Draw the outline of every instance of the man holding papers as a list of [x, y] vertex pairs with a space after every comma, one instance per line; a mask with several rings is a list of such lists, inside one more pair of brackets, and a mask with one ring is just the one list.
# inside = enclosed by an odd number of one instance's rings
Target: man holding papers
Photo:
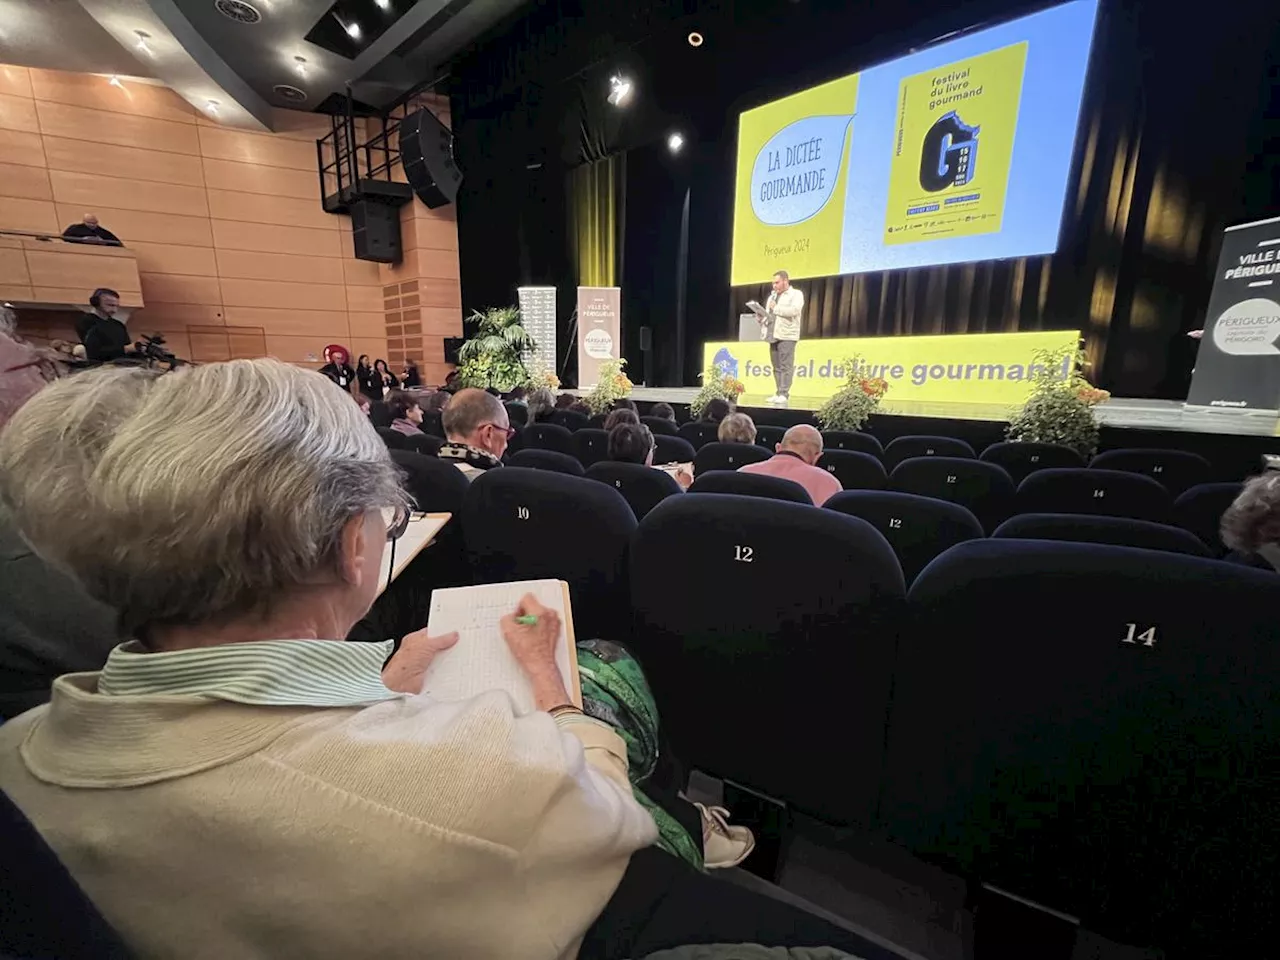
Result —
[[769, 342], [771, 362], [777, 393], [768, 399], [768, 403], [786, 405], [794, 374], [796, 345], [800, 337], [804, 297], [800, 290], [791, 286], [787, 271], [779, 270], [774, 274], [773, 291], [763, 307], [753, 300], [747, 306], [756, 313], [762, 327], [762, 338]]

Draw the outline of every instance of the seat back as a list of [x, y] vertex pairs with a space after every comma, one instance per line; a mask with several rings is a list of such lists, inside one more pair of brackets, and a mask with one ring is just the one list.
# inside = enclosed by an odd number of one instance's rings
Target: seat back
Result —
[[1000, 466], [973, 459], [938, 456], [914, 458], [902, 461], [891, 473], [888, 484], [894, 490], [959, 503], [971, 511], [987, 531], [992, 530], [1007, 518], [1013, 510], [1016, 488], [1006, 471]]
[[707, 471], [720, 470], [736, 470], [745, 465], [770, 459], [772, 455], [755, 444], [739, 443], [723, 443], [717, 441], [705, 444], [698, 449], [693, 462], [695, 476]]
[[678, 436], [678, 426], [674, 422], [663, 417], [643, 416], [640, 419], [641, 423], [649, 427], [655, 438], [661, 436], [669, 436], [673, 437]]
[[1086, 466], [1084, 459], [1076, 451], [1062, 445], [1036, 442], [999, 442], [989, 446], [981, 453], [980, 460], [1002, 466], [1009, 474], [1014, 483], [1018, 484], [1036, 470], [1052, 468], [1082, 468]]
[[572, 432], [590, 426], [590, 418], [586, 415], [568, 409], [554, 410], [548, 417], [549, 423], [563, 427]]
[[1221, 539], [1220, 528], [1222, 515], [1240, 494], [1244, 484], [1239, 482], [1199, 484], [1183, 492], [1175, 501], [1174, 510], [1176, 521], [1180, 527], [1194, 534], [1208, 546], [1213, 555], [1222, 556], [1228, 551]]
[[581, 477], [585, 474], [583, 467], [577, 458], [554, 450], [534, 449], [523, 449], [509, 456], [507, 462], [509, 466], [556, 472], [567, 475]]
[[777, 444], [781, 443], [785, 432], [784, 428], [777, 426], [762, 424], [756, 424], [756, 444], [764, 449], [771, 455], [775, 452]]
[[1089, 463], [1091, 468], [1105, 469], [1135, 473], [1150, 477], [1166, 488], [1172, 496], [1176, 497], [1190, 487], [1207, 482], [1211, 479], [1212, 469], [1208, 460], [1197, 454], [1183, 450], [1126, 448], [1102, 452]]
[[[834, 822], [865, 822], [874, 801], [888, 691], [888, 668], [903, 587], [900, 571], [888, 545], [867, 523], [798, 505], [725, 495], [668, 497], [643, 520], [633, 541], [631, 567], [632, 596], [637, 626], [631, 644], [646, 669], [675, 753], [709, 774], [730, 778]], [[831, 763], [830, 745], [813, 731], [827, 728], [839, 716], [840, 761]]]
[[698, 475], [688, 489], [688, 493], [709, 493], [732, 494], [744, 497], [763, 498], [786, 501], [799, 504], [813, 505], [811, 497], [805, 488], [794, 481], [760, 474], [744, 473], [732, 470], [712, 470]]
[[521, 449], [546, 449], [573, 456], [572, 435], [568, 428], [548, 422], [531, 424], [519, 432], [522, 439]]
[[887, 470], [891, 473], [898, 464], [907, 459], [936, 456], [958, 458], [975, 458], [974, 450], [966, 441], [949, 437], [926, 435], [909, 435], [896, 438], [889, 443], [884, 452], [884, 462]]
[[608, 459], [608, 433], [602, 429], [585, 428], [574, 432], [572, 438], [575, 456], [585, 468], [597, 462]]
[[654, 463], [662, 464], [669, 463], [691, 463], [694, 459], [696, 452], [693, 446], [681, 436], [655, 435], [655, 442]]
[[629, 626], [626, 569], [627, 547], [637, 522], [631, 508], [617, 491], [592, 480], [544, 470], [494, 469], [472, 481], [462, 512], [462, 526], [468, 555], [477, 583], [558, 577], [570, 585], [575, 631], [579, 638], [624, 636]]
[[419, 428], [425, 433], [429, 435], [444, 439], [445, 435], [442, 424], [442, 413], [435, 411], [424, 411], [423, 418]]
[[370, 400], [370, 421], [376, 427], [389, 427], [394, 419], [389, 410], [386, 404], [383, 400]]
[[826, 450], [818, 461], [817, 466], [833, 474], [845, 490], [872, 489], [881, 489], [887, 484], [887, 476], [882, 463], [877, 457], [870, 454], [848, 450]]
[[599, 429], [603, 429], [608, 415], [603, 413], [593, 415], [588, 418], [588, 428]]
[[414, 499], [416, 509], [428, 513], [450, 512], [452, 519], [440, 531], [430, 546], [414, 559], [413, 568], [418, 582], [434, 587], [463, 585], [472, 581], [467, 564], [460, 519], [470, 483], [453, 462], [407, 450], [391, 450], [391, 458], [405, 473], [405, 487]]
[[677, 431], [678, 435], [688, 441], [696, 450], [707, 443], [716, 442], [718, 438], [718, 424], [699, 421], [685, 423], [679, 426]]
[[1114, 545], [1164, 551], [1202, 557], [1210, 557], [1209, 549], [1193, 534], [1169, 525], [1127, 518], [1073, 514], [1032, 513], [1015, 516], [1001, 524], [990, 536], [997, 538], [1055, 540]]
[[906, 581], [909, 585], [935, 557], [956, 544], [984, 537], [983, 528], [975, 516], [963, 506], [937, 499], [890, 491], [847, 491], [833, 496], [824, 504], [824, 508], [860, 518], [874, 526], [888, 541], [900, 563]]
[[1178, 554], [1085, 544], [991, 539], [967, 543], [946, 552], [917, 579], [908, 596], [914, 619], [898, 654], [881, 815], [887, 833], [927, 859], [1074, 916], [1102, 934], [1177, 950], [1180, 956], [1213, 956], [1228, 937], [1237, 956], [1244, 941], [1273, 943], [1278, 932], [1276, 862], [1280, 855], [1280, 820], [1259, 814], [1280, 804], [1280, 582], [1270, 574]]
[[1016, 509], [1018, 513], [1065, 513], [1123, 517], [1168, 523], [1172, 506], [1171, 499], [1165, 488], [1150, 478], [1132, 473], [1091, 468], [1051, 468], [1033, 473], [1024, 480], [1017, 490]]
[[441, 438], [423, 433], [403, 435], [402, 448], [428, 457], [436, 457], [444, 443]]
[[682, 489], [675, 479], [664, 471], [637, 464], [608, 461], [603, 461], [594, 464], [587, 469], [586, 476], [611, 486], [621, 494], [631, 507], [637, 519], [641, 519], [668, 496], [682, 493]]
[[827, 430], [822, 432], [825, 451], [836, 450], [859, 452], [868, 454], [880, 458], [884, 457], [885, 451], [880, 441], [872, 435], [861, 431], [849, 431]]
[[405, 435], [388, 427], [377, 427], [375, 429], [386, 445], [389, 450], [407, 449], [407, 447]]
[[506, 402], [503, 407], [507, 410], [510, 426], [519, 428], [528, 424], [528, 407], [524, 404], [512, 402]]

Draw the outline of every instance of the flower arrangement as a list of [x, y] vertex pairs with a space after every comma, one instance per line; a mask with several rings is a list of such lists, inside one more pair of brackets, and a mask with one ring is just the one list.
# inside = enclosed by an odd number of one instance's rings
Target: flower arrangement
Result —
[[548, 371], [540, 371], [532, 374], [525, 386], [527, 390], [532, 391], [538, 389], [545, 388], [554, 392], [560, 389], [561, 383], [560, 379], [554, 372]]
[[611, 359], [602, 362], [599, 368], [597, 384], [588, 395], [582, 398], [593, 414], [600, 414], [608, 412], [617, 400], [629, 396], [633, 388], [633, 384], [624, 371], [627, 361], [623, 359]]
[[690, 405], [690, 412], [695, 420], [700, 418], [709, 402], [716, 398], [724, 399], [731, 404], [736, 404], [739, 397], [745, 390], [745, 385], [735, 377], [723, 371], [718, 367], [712, 366], [699, 375], [702, 382], [702, 386]]
[[863, 376], [860, 358], [854, 356], [844, 360], [844, 367], [847, 372], [845, 385], [822, 406], [815, 414], [823, 429], [856, 431], [862, 427], [873, 412], [877, 410], [883, 397], [889, 389], [889, 383], [883, 378]]
[[[1097, 451], [1100, 430], [1093, 408], [1110, 398], [1110, 393], [1092, 386], [1083, 376], [1085, 357], [1082, 349], [1068, 345], [1059, 350], [1038, 351], [1033, 361], [1040, 369], [1034, 376], [1032, 393], [1022, 408], [1012, 417], [1006, 436], [1011, 441], [1054, 443], [1071, 448], [1087, 460]], [[1070, 372], [1064, 379], [1060, 373], [1064, 367], [1064, 356], [1071, 356]]]
[[535, 345], [521, 324], [520, 310], [516, 307], [489, 308], [484, 314], [476, 310], [466, 322], [476, 326], [476, 333], [459, 348], [459, 380], [463, 386], [484, 388], [491, 387], [504, 391], [525, 383], [530, 378], [523, 361], [524, 355]]

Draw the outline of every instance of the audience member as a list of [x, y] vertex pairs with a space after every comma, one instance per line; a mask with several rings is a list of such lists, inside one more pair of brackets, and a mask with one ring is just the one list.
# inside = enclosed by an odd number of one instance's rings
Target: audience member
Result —
[[383, 393], [380, 378], [376, 375], [368, 355], [361, 354], [358, 359], [355, 369], [356, 377], [356, 383], [360, 392], [372, 400], [382, 399]]
[[555, 399], [552, 391], [544, 387], [533, 389], [528, 396], [528, 423], [544, 422], [555, 409]]
[[63, 238], [75, 242], [83, 242], [122, 246], [121, 241], [110, 231], [100, 225], [95, 213], [85, 213], [81, 222], [68, 226], [62, 233]]
[[492, 386], [487, 386], [489, 387], [484, 388], [486, 393], [496, 398], [501, 399], [502, 394], [498, 389]]
[[610, 460], [651, 466], [655, 448], [655, 442], [649, 427], [636, 423], [623, 423], [609, 431], [607, 451]]
[[674, 410], [670, 404], [664, 402], [660, 402], [653, 405], [650, 411], [650, 416], [657, 417], [669, 420], [674, 423], [676, 419]]
[[801, 424], [789, 428], [784, 435], [782, 442], [776, 445], [776, 455], [766, 461], [746, 465], [740, 468], [740, 472], [756, 473], [795, 481], [805, 488], [815, 505], [821, 506], [833, 495], [842, 491], [841, 483], [830, 473], [815, 466], [823, 451], [823, 441], [821, 433], [814, 427]]
[[100, 363], [114, 361], [137, 354], [138, 350], [125, 325], [116, 316], [119, 305], [119, 294], [110, 288], [98, 288], [90, 297], [92, 312], [77, 324], [77, 331], [81, 334], [87, 360]]
[[603, 428], [607, 431], [612, 431], [615, 427], [625, 423], [630, 424], [640, 424], [639, 416], [633, 411], [626, 409], [615, 409], [608, 414], [604, 422]]
[[418, 397], [404, 390], [396, 389], [387, 393], [386, 402], [389, 412], [393, 418], [390, 429], [406, 436], [417, 436], [422, 434], [421, 425], [424, 418], [424, 412], [420, 405]]
[[370, 416], [372, 409], [372, 402], [368, 397], [361, 393], [352, 391], [351, 395], [365, 416]]
[[522, 386], [516, 386], [511, 389], [505, 398], [506, 402], [521, 404], [527, 407], [527, 390]]
[[453, 369], [447, 373], [443, 387], [443, 389], [451, 393], [456, 393], [461, 387], [459, 383], [459, 375], [457, 370]]
[[569, 405], [566, 409], [571, 412], [575, 412], [588, 417], [592, 415], [591, 408], [583, 401], [579, 399]]
[[52, 364], [46, 364], [37, 349], [22, 341], [17, 334], [17, 315], [11, 308], [0, 306], [0, 427], [22, 404], [43, 387], [52, 374]]
[[566, 392], [561, 392], [556, 398], [554, 406], [556, 410], [568, 408], [578, 400], [574, 395]]
[[711, 399], [704, 408], [701, 421], [718, 424], [734, 410], [733, 406], [726, 400], [717, 397]]
[[447, 407], [452, 399], [452, 394], [443, 389], [420, 395], [420, 403], [425, 413], [441, 414]]
[[507, 411], [499, 399], [478, 388], [466, 388], [458, 391], [443, 413], [442, 423], [447, 442], [440, 448], [439, 457], [454, 462], [468, 480], [473, 480], [486, 470], [502, 466], [501, 459], [511, 438], [517, 432], [510, 428]]
[[374, 376], [375, 382], [379, 387], [381, 395], [385, 397], [390, 390], [397, 389], [400, 385], [399, 379], [390, 371], [386, 361], [378, 358], [374, 363]]
[[356, 372], [349, 364], [349, 353], [345, 347], [337, 344], [330, 344], [324, 348], [325, 365], [320, 368], [319, 372], [343, 389], [348, 391], [356, 382]]
[[719, 442], [754, 444], [757, 436], [757, 432], [754, 422], [748, 414], [736, 412], [727, 416], [720, 422], [717, 433], [717, 438]]
[[55, 680], [51, 703], [0, 726], [0, 784], [139, 956], [191, 956], [193, 930], [205, 956], [507, 956], [533, 954], [570, 957], [622, 878], [631, 856], [657, 838], [654, 819], [635, 798], [627, 777], [627, 747], [613, 730], [572, 706], [553, 655], [561, 624], [529, 596], [503, 620], [502, 633], [533, 688], [536, 710], [523, 715], [499, 692], [450, 703], [400, 693], [418, 690], [429, 662], [458, 638], [412, 633], [399, 645], [339, 642], [376, 596], [385, 544], [401, 527], [407, 500], [385, 447], [357, 410], [310, 373], [269, 359], [195, 366], [163, 377], [139, 368], [104, 368], [55, 384], [20, 409], [0, 439], [0, 499], [33, 547], [118, 611], [121, 626], [139, 639], [113, 650], [100, 674], [73, 674]]
[[406, 388], [421, 388], [422, 382], [418, 366], [413, 359], [406, 359], [401, 379], [401, 385]]
[[613, 401], [612, 410], [628, 410], [639, 415], [638, 407], [634, 401], [629, 398], [624, 397]]
[[1246, 564], [1255, 563], [1259, 557], [1275, 570], [1280, 571], [1280, 472], [1268, 471], [1247, 481], [1238, 497], [1222, 515], [1220, 532], [1224, 544], [1234, 552], [1228, 559]]

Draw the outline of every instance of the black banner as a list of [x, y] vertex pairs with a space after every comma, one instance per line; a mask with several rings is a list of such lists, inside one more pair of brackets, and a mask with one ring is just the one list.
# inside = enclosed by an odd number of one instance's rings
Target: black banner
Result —
[[1280, 406], [1280, 217], [1227, 228], [1225, 232], [1215, 282], [1208, 307], [1203, 334], [1187, 404], [1206, 407], [1277, 410]]

